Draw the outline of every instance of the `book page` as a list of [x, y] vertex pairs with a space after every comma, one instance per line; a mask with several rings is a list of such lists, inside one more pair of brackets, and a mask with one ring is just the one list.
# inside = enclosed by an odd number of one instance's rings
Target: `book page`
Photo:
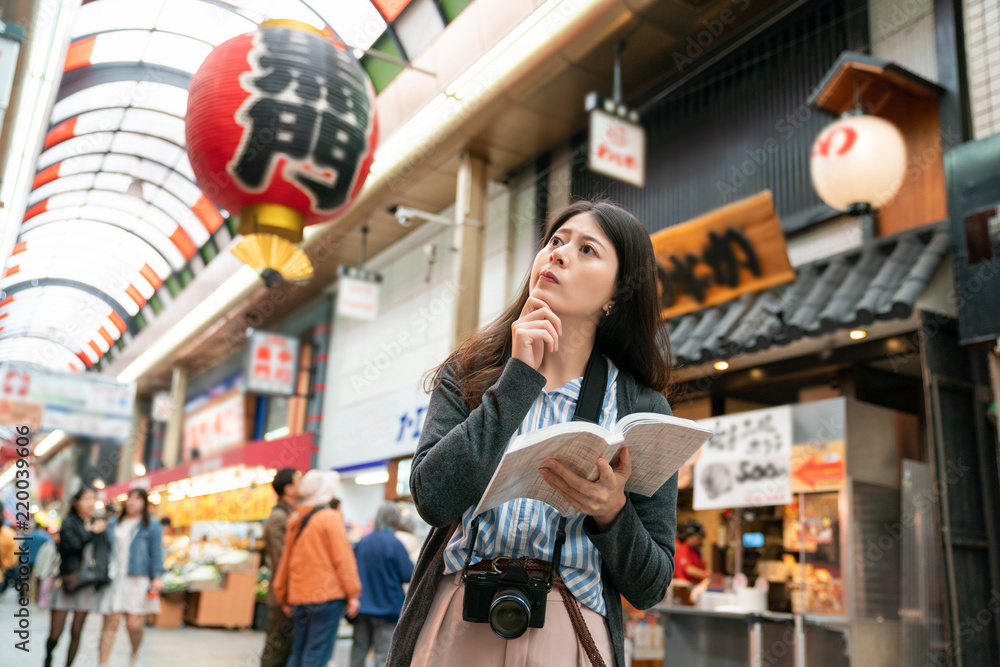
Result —
[[624, 489], [628, 492], [650, 496], [694, 454], [711, 436], [712, 432], [689, 420], [658, 415], [651, 415], [657, 419], [646, 418], [641, 413], [627, 417], [628, 423], [624, 424], [625, 441], [622, 446], [627, 447], [632, 458], [632, 471]]
[[[530, 498], [543, 501], [556, 509], [563, 515], [573, 514], [577, 511], [542, 478], [538, 470], [548, 458], [554, 458], [578, 475], [590, 478], [596, 471], [596, 461], [608, 451], [608, 443], [598, 435], [578, 428], [568, 432], [564, 429], [542, 442], [526, 446], [516, 440], [504, 455], [476, 510], [476, 515], [517, 498]], [[574, 425], [594, 426], [585, 422], [575, 422], [548, 427], [554, 429]], [[545, 428], [525, 435], [537, 436], [549, 428]]]

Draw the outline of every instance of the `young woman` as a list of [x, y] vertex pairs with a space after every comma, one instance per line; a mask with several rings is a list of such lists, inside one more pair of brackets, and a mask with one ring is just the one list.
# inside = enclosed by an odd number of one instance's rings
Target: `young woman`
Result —
[[113, 537], [113, 548], [115, 571], [111, 584], [100, 601], [99, 610], [104, 616], [99, 649], [99, 665], [107, 665], [123, 613], [132, 650], [130, 665], [136, 667], [139, 663], [139, 652], [143, 636], [145, 615], [160, 612], [159, 593], [162, 589], [163, 562], [162, 557], [162, 524], [149, 516], [149, 503], [146, 491], [142, 489], [131, 489], [119, 516], [112, 519], [107, 530]]
[[473, 545], [473, 511], [513, 436], [572, 419], [588, 360], [596, 346], [606, 362], [607, 377], [599, 421], [606, 428], [636, 410], [640, 392], [652, 401], [643, 410], [670, 414], [664, 395], [670, 376], [669, 346], [659, 326], [655, 260], [647, 231], [630, 213], [611, 203], [579, 202], [560, 212], [549, 226], [519, 298], [497, 320], [474, 333], [432, 376], [433, 392], [412, 469], [411, 490], [418, 512], [433, 528], [423, 548], [395, 635], [388, 665], [624, 665], [623, 625], [620, 594], [638, 608], [648, 608], [663, 598], [672, 575], [676, 510], [676, 475], [651, 497], [623, 493], [632, 468], [625, 449], [616, 462], [598, 461], [599, 476], [594, 482], [577, 476], [555, 460], [538, 461], [544, 479], [578, 510], [568, 518], [558, 571], [569, 595], [562, 597], [556, 585], [548, 595], [544, 628], [528, 630], [517, 639], [503, 640], [487, 624], [463, 622], [463, 570], [467, 556], [482, 569], [503, 564], [501, 556], [546, 561], [553, 559], [559, 515], [551, 506], [529, 499], [518, 499], [481, 515]]
[[[96, 610], [98, 599], [97, 591], [107, 583], [107, 558], [111, 549], [106, 532], [107, 522], [102, 519], [92, 519], [97, 501], [96, 491], [84, 485], [72, 496], [70, 508], [60, 527], [58, 546], [60, 558], [60, 587], [56, 589], [52, 603], [50, 633], [46, 646], [45, 667], [51, 667], [53, 654], [70, 611], [74, 612], [71, 628], [71, 637], [67, 655], [66, 666], [71, 667], [79, 648], [82, 629], [88, 613]], [[92, 560], [95, 567], [83, 561]]]

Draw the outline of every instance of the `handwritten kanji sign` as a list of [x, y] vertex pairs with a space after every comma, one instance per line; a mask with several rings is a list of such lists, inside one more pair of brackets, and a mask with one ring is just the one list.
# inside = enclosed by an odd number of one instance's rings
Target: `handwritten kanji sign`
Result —
[[790, 477], [792, 442], [792, 418], [791, 405], [699, 420], [699, 424], [711, 429], [715, 435], [701, 448], [701, 455], [694, 466], [694, 510], [786, 504], [791, 501]]
[[245, 376], [246, 392], [271, 395], [295, 395], [299, 349], [299, 342], [296, 338], [259, 331], [255, 331], [249, 338]]
[[783, 233], [769, 190], [758, 195], [730, 204], [687, 222], [669, 227], [651, 236], [656, 258], [660, 293], [661, 319], [668, 319], [728, 301], [748, 292], [762, 291], [794, 280], [796, 275], [790, 263]]

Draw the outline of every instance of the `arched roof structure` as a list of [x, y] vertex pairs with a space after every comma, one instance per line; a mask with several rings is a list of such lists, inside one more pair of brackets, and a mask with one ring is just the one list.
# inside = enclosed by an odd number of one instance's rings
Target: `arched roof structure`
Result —
[[144, 326], [149, 303], [165, 283], [175, 291], [179, 276], [190, 275], [207, 261], [202, 251], [223, 228], [228, 212], [218, 210], [199, 189], [185, 151], [184, 122], [189, 80], [216, 44], [254, 29], [267, 18], [296, 18], [342, 39], [361, 54], [379, 43], [393, 44], [392, 55], [412, 58], [417, 48], [410, 35], [426, 34], [429, 24], [444, 26], [470, 0], [130, 0], [85, 0], [76, 17], [62, 78], [15, 247], [0, 276], [0, 358], [62, 369], [83, 370], [97, 365], [106, 354]]

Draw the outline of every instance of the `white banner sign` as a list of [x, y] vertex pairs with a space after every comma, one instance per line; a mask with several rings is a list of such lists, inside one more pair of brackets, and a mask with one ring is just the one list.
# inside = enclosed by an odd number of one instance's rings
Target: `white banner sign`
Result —
[[365, 402], [334, 411], [327, 421], [328, 427], [323, 427], [324, 438], [329, 437], [334, 445], [321, 447], [321, 456], [327, 452], [333, 453], [330, 459], [321, 461], [321, 468], [338, 468], [383, 460], [414, 453], [420, 436], [429, 399], [428, 395], [417, 387], [398, 390]]
[[625, 182], [640, 188], [644, 187], [646, 138], [643, 126], [626, 120], [614, 114], [608, 113], [600, 109], [595, 109], [590, 112], [589, 156], [588, 166], [590, 170]]
[[260, 331], [254, 331], [248, 342], [246, 369], [244, 375], [247, 392], [261, 394], [290, 396], [295, 394], [299, 345], [299, 340], [292, 337]]
[[715, 435], [703, 446], [694, 470], [694, 510], [788, 504], [792, 500], [790, 480], [792, 437], [792, 410], [791, 405], [700, 420], [699, 424], [713, 430]]
[[342, 316], [356, 319], [369, 320], [374, 320], [377, 314], [379, 287], [377, 282], [362, 280], [341, 274], [338, 285], [336, 314]]
[[128, 437], [131, 428], [135, 388], [134, 384], [121, 384], [110, 378], [90, 373], [58, 373], [0, 364], [0, 398], [43, 405], [42, 431], [61, 429], [73, 435], [120, 440]]

